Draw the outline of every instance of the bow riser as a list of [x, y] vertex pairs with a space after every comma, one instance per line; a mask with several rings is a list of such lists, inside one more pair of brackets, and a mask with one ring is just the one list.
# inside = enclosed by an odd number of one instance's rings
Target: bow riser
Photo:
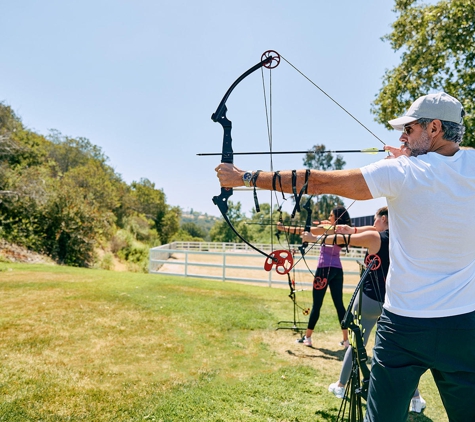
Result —
[[[233, 164], [233, 153], [231, 132], [232, 130], [232, 122], [226, 117], [227, 107], [223, 104], [220, 103], [216, 112], [211, 117], [213, 121], [219, 123], [223, 129], [223, 137], [222, 156], [221, 163], [228, 163]], [[227, 214], [228, 210], [228, 200], [233, 194], [233, 188], [221, 188], [221, 192], [219, 196], [214, 196], [212, 199], [213, 203], [218, 207], [223, 216]]]

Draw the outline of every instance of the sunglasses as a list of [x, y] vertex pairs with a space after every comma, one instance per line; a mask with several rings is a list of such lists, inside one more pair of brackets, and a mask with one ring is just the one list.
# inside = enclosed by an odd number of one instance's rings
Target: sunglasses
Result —
[[410, 124], [407, 124], [403, 126], [403, 133], [407, 135], [411, 135], [409, 134], [413, 131], [412, 126], [414, 125], [421, 124], [417, 121]]

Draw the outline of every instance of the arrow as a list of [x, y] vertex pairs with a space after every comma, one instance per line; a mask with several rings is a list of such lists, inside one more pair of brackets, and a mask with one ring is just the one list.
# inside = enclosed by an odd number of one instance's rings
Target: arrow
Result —
[[[325, 154], [329, 153], [333, 154], [354, 153], [360, 153], [375, 154], [384, 152], [388, 152], [385, 150], [381, 150], [377, 148], [369, 148], [365, 149], [353, 150], [316, 151], [309, 150], [303, 151], [281, 151], [265, 152], [261, 151], [257, 152], [234, 152], [233, 155], [266, 155], [289, 154]], [[215, 156], [220, 155], [223, 153], [198, 153], [197, 156]]]

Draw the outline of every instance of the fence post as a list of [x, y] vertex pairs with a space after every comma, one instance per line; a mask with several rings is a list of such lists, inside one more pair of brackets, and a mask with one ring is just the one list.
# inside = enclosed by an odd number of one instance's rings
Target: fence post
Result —
[[226, 261], [226, 253], [227, 252], [223, 251], [223, 266], [222, 279], [223, 283], [225, 281], [225, 277]]
[[187, 277], [188, 273], [188, 250], [186, 250], [185, 253], [185, 277]]

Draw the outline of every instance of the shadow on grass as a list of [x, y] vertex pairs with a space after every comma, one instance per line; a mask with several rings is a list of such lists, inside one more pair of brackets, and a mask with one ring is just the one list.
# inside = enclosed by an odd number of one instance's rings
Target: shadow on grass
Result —
[[319, 421], [331, 421], [333, 422], [335, 419], [335, 415], [334, 413], [330, 413], [326, 411], [321, 410], [317, 410], [315, 413], [315, 414], [318, 418], [316, 419]]
[[407, 422], [433, 422], [433, 419], [430, 418], [426, 416], [422, 413], [419, 414], [415, 413], [409, 413], [409, 416]]
[[[305, 351], [297, 352], [290, 350], [285, 351], [290, 355], [295, 357], [304, 358], [310, 358], [330, 360], [339, 361], [343, 361], [344, 356], [347, 350], [340, 350], [336, 351], [322, 348], [308, 347]], [[320, 354], [314, 354], [310, 352], [313, 350], [317, 351], [322, 353]]]
[[343, 361], [346, 351], [346, 349], [344, 349], [336, 351], [323, 348], [316, 349], [318, 350], [325, 356], [320, 356], [326, 359], [331, 359], [341, 361]]

